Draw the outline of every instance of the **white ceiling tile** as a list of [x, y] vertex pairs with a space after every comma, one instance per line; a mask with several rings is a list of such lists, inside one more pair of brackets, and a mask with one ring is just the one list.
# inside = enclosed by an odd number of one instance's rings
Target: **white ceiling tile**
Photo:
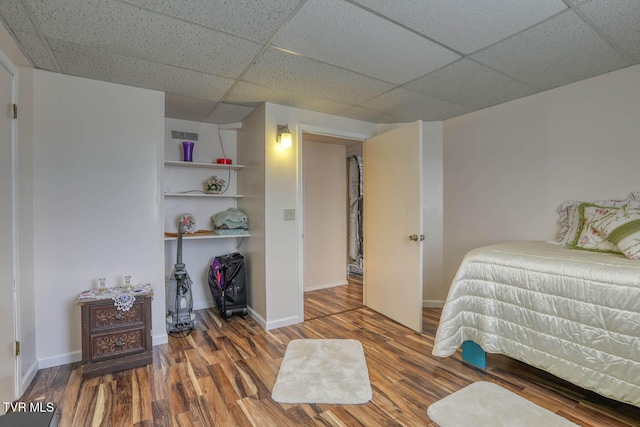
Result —
[[17, 32], [18, 31], [35, 33], [36, 31], [21, 1], [22, 0], [0, 0], [0, 14], [6, 23], [8, 27]]
[[472, 58], [528, 84], [541, 89], [547, 89], [563, 85], [631, 65], [591, 28], [574, 13], [569, 11], [473, 55]]
[[220, 124], [241, 122], [246, 116], [254, 110], [254, 107], [249, 107], [241, 105], [237, 105], [226, 103], [220, 103], [215, 109], [204, 121], [210, 123], [215, 123]]
[[52, 39], [50, 44], [59, 63], [65, 73], [79, 75], [84, 77], [151, 89], [166, 91], [185, 96], [216, 101], [220, 100], [232, 84], [233, 80], [198, 72], [112, 53], [97, 49], [93, 49], [58, 40]]
[[585, 15], [589, 19], [620, 49], [636, 61], [640, 63], [640, 2], [637, 0], [596, 0], [580, 6], [580, 9]]
[[43, 32], [46, 36], [128, 55], [227, 77], [235, 77], [241, 73], [261, 49], [260, 45], [240, 38], [144, 10], [137, 7], [111, 1], [97, 0], [67, 0], [63, 2], [55, 2], [47, 0], [27, 0]]
[[438, 121], [443, 120], [470, 112], [472, 109], [455, 104], [402, 88], [398, 88], [362, 104], [363, 107], [369, 108], [380, 111], [393, 112], [404, 117], [406, 121], [422, 120], [429, 121]]
[[523, 30], [567, 8], [562, 0], [445, 0], [402, 0], [401, 5], [395, 0], [354, 0], [361, 4], [463, 53], [471, 53]]
[[416, 34], [342, 0], [314, 0], [306, 3], [275, 39], [274, 45], [309, 57], [386, 81], [398, 84], [414, 79], [457, 59], [458, 55]]
[[261, 0], [258, 8], [255, 0], [175, 0], [171, 1], [161, 0], [129, 0], [130, 2], [203, 25], [252, 39], [263, 43], [267, 42], [298, 4], [300, 0]]
[[18, 31], [14, 33], [16, 38], [31, 61], [37, 68], [59, 72], [59, 68], [55, 62], [46, 46], [46, 40], [44, 41], [35, 33]]
[[170, 93], [166, 93], [165, 98], [165, 117], [195, 121], [204, 122], [215, 108], [216, 102], [186, 97]]
[[273, 48], [266, 51], [247, 72], [243, 77], [243, 80], [261, 85], [283, 90], [299, 95], [306, 94], [311, 96], [355, 105], [391, 89], [393, 85], [342, 69], [307, 58], [286, 53]]
[[340, 115], [349, 118], [375, 123], [395, 123], [404, 121], [403, 117], [359, 106], [348, 107], [346, 110], [340, 112]]
[[470, 59], [463, 59], [405, 85], [406, 88], [468, 107], [481, 108], [501, 103], [535, 93], [537, 90], [520, 83], [507, 76], [494, 71]]
[[[379, 123], [416, 120], [439, 120], [621, 68], [640, 61], [640, 0], [263, 0], [0, 0], [1, 21], [36, 67], [89, 78], [148, 88], [167, 92], [167, 115], [206, 122], [233, 121], [264, 101]], [[491, 44], [462, 60], [439, 42], [463, 53]], [[270, 36], [283, 46], [271, 48], [257, 57]]]
[[298, 93], [286, 89], [259, 85], [246, 82], [238, 82], [225, 98], [226, 102], [251, 106], [255, 106], [263, 102], [271, 102], [276, 104], [289, 106], [333, 114], [337, 114], [350, 106], [347, 104], [316, 97], [306, 93]]

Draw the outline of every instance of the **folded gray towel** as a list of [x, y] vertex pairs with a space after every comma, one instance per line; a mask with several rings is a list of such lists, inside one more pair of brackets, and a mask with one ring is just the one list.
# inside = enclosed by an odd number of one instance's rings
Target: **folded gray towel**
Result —
[[249, 225], [247, 217], [245, 213], [235, 208], [231, 208], [217, 213], [211, 216], [212, 221], [214, 230], [219, 229], [239, 229], [248, 230]]

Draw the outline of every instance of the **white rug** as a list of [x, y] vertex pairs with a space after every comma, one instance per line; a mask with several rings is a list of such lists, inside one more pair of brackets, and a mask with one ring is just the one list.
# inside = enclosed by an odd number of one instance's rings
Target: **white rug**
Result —
[[272, 392], [272, 399], [281, 403], [363, 404], [371, 400], [372, 394], [363, 348], [359, 341], [350, 339], [300, 339], [289, 342]]
[[452, 394], [429, 406], [427, 411], [429, 418], [441, 427], [466, 427], [470, 426], [487, 427], [577, 427], [577, 425], [554, 413], [533, 403], [526, 399], [490, 382], [478, 381]]

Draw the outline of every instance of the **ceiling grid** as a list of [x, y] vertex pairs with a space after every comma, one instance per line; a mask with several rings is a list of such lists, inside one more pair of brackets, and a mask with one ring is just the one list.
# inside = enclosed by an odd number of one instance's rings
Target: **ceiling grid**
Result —
[[442, 120], [640, 63], [640, 0], [402, 0], [261, 0], [259, 8], [253, 0], [1, 0], [0, 20], [36, 68], [166, 92], [166, 116], [215, 123], [240, 122], [256, 105], [265, 101], [378, 123]]

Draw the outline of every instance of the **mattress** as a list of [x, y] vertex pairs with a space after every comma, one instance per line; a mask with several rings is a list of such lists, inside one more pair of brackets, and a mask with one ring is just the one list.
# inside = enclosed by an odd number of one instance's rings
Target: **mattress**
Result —
[[621, 255], [575, 250], [536, 241], [519, 241], [487, 246], [470, 251], [463, 259], [449, 292], [436, 335], [433, 354], [442, 357], [451, 356], [467, 339], [478, 343], [487, 353], [500, 353], [544, 370], [582, 387], [614, 399], [640, 407], [640, 261], [627, 259]]

